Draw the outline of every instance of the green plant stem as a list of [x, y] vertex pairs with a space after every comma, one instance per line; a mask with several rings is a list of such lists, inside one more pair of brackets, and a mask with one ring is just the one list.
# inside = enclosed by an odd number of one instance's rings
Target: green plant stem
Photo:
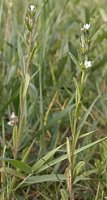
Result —
[[74, 161], [75, 159], [74, 154], [76, 147], [76, 145], [78, 141], [79, 135], [77, 135], [77, 126], [78, 120], [80, 113], [81, 103], [81, 99], [83, 91], [84, 86], [86, 79], [86, 72], [84, 71], [82, 71], [81, 79], [79, 87], [80, 91], [79, 95], [78, 92], [79, 92], [77, 88], [76, 89], [76, 107], [74, 115], [73, 126], [71, 130], [72, 132], [72, 136], [71, 151], [71, 162], [69, 166], [70, 166], [71, 170], [71, 190], [72, 196], [70, 195], [71, 196], [71, 200], [75, 200], [75, 198], [73, 186], [74, 178], [73, 173], [74, 165]]
[[31, 57], [30, 56], [32, 48], [32, 32], [30, 32], [29, 35], [29, 42], [28, 55], [28, 59], [26, 65], [26, 73], [28, 73], [30, 65], [30, 59]]
[[[14, 159], [17, 159], [19, 146], [20, 146], [22, 131], [23, 131], [23, 127], [25, 118], [25, 114], [26, 100], [26, 95], [27, 95], [26, 93], [24, 97], [24, 93], [26, 81], [26, 77], [28, 73], [29, 75], [30, 59], [30, 55], [32, 47], [32, 34], [30, 31], [29, 40], [29, 45], [28, 54], [28, 58], [26, 64], [25, 79], [21, 86], [20, 99], [20, 111], [19, 122], [18, 135], [16, 147], [14, 154]], [[17, 179], [16, 177], [12, 177], [14, 178], [12, 179], [10, 189], [8, 193], [8, 198], [10, 197], [12, 190], [15, 186]]]

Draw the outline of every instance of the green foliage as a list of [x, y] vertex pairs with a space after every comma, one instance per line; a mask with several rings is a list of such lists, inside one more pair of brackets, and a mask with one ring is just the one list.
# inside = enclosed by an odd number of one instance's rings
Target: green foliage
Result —
[[[107, 199], [107, 138], [106, 134], [107, 124], [107, 108], [106, 104], [107, 98], [107, 58], [106, 54], [107, 50], [106, 42], [107, 38], [107, 12], [104, 0], [91, 2], [92, 1], [62, 0], [32, 0], [22, 1], [10, 0], [1, 0], [0, 5], [0, 106], [0, 172], [1, 176], [0, 195], [0, 200], [33, 200], [38, 199], [55, 200], [83, 200], [100, 200]], [[83, 27], [85, 25], [90, 25], [89, 29]], [[11, 115], [15, 112], [15, 117]]]

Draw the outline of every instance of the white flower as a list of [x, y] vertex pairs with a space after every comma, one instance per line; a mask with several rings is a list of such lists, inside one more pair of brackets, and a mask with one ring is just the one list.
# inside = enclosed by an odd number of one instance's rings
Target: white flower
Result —
[[10, 118], [12, 119], [16, 118], [16, 116], [14, 112], [13, 111]]
[[10, 126], [13, 126], [12, 120], [11, 122], [10, 120], [7, 124]]
[[90, 61], [85, 60], [84, 64], [86, 68], [91, 68], [92, 64], [92, 62]]
[[35, 7], [34, 5], [30, 5], [30, 10], [33, 11]]
[[90, 26], [90, 24], [84, 24], [83, 28], [87, 30], [89, 30]]
[[9, 126], [13, 126], [17, 124], [18, 120], [18, 119], [14, 112], [13, 111], [10, 117], [10, 121], [7, 123]]

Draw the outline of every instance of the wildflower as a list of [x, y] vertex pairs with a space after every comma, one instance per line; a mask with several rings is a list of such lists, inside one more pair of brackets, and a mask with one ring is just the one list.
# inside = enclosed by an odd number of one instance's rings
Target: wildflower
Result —
[[90, 61], [85, 60], [84, 64], [86, 68], [87, 70], [87, 68], [91, 68], [92, 64], [92, 62]]
[[89, 30], [90, 26], [90, 24], [84, 24], [83, 28], [87, 30]]
[[18, 119], [14, 112], [12, 112], [10, 119], [10, 121], [8, 123], [9, 126], [13, 126], [17, 124]]
[[90, 27], [90, 24], [84, 24], [83, 28], [81, 28], [81, 31], [88, 31]]
[[31, 12], [34, 10], [35, 6], [34, 5], [30, 5], [30, 8]]

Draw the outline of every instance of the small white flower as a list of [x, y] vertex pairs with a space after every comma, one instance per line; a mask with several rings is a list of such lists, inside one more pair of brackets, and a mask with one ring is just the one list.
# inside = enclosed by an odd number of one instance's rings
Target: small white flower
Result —
[[35, 6], [34, 5], [30, 5], [30, 8], [31, 12], [34, 10]]
[[13, 111], [10, 118], [13, 119], [17, 117]]
[[91, 68], [92, 66], [92, 62], [90, 61], [85, 60], [84, 64], [86, 68]]
[[90, 24], [84, 24], [83, 28], [87, 30], [89, 30], [90, 26]]
[[13, 111], [10, 117], [10, 121], [7, 123], [9, 126], [13, 126], [17, 124], [18, 120], [18, 119], [14, 112]]

